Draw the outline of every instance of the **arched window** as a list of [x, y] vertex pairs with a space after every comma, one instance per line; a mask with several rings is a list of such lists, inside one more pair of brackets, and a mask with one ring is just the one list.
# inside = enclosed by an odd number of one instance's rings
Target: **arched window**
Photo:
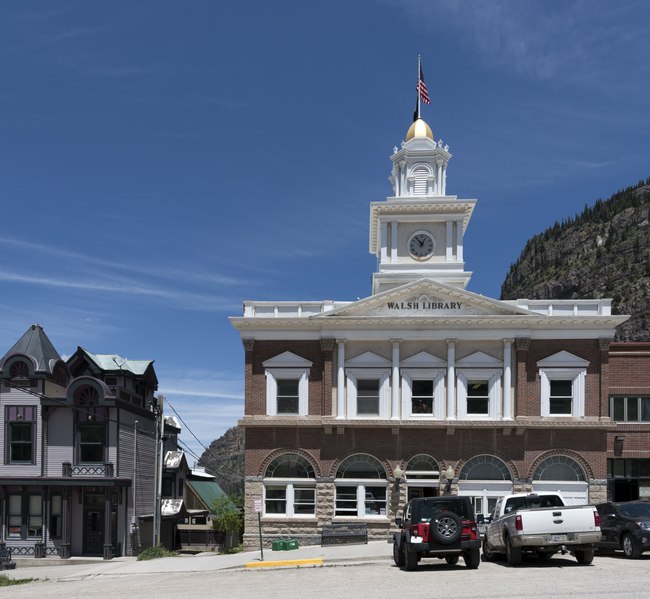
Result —
[[512, 475], [506, 464], [501, 460], [494, 456], [485, 454], [473, 457], [463, 467], [459, 475], [459, 480], [512, 480]]
[[10, 378], [15, 379], [28, 379], [30, 374], [29, 365], [25, 362], [20, 360], [13, 363], [10, 368]]
[[338, 516], [363, 518], [377, 516], [386, 517], [386, 500], [387, 476], [385, 468], [377, 458], [366, 454], [355, 454], [342, 461], [337, 470], [335, 483], [336, 487], [336, 504], [335, 515]]
[[57, 364], [54, 369], [53, 374], [54, 381], [59, 385], [64, 387], [68, 385], [69, 377], [66, 368], [60, 364]]
[[312, 464], [304, 456], [293, 453], [287, 453], [274, 458], [267, 466], [264, 477], [264, 514], [283, 517], [313, 517], [315, 513], [315, 473]]
[[558, 455], [549, 457], [542, 461], [537, 467], [533, 475], [533, 481], [574, 481], [585, 482], [587, 478], [583, 469], [578, 462], [567, 456]]
[[420, 454], [415, 456], [408, 462], [405, 473], [407, 482], [410, 482], [418, 480], [438, 480], [440, 475], [438, 463], [430, 456], [425, 454]]

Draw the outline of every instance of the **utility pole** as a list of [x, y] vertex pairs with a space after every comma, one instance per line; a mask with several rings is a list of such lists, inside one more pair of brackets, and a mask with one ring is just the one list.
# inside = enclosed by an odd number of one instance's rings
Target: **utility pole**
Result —
[[164, 455], [163, 445], [164, 427], [164, 395], [158, 395], [156, 407], [156, 456], [155, 465], [156, 469], [155, 476], [154, 503], [153, 530], [153, 546], [156, 547], [160, 545], [161, 530], [162, 478]]

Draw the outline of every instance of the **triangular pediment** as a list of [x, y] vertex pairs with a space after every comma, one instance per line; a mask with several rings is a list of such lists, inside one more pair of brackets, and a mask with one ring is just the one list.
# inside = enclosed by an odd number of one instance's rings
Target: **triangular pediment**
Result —
[[372, 352], [367, 351], [346, 361], [346, 367], [386, 368], [391, 366], [391, 362], [388, 360]]
[[418, 317], [429, 318], [433, 317], [468, 316], [540, 316], [532, 312], [466, 290], [429, 279], [421, 279], [354, 302], [342, 307], [317, 316], [315, 318], [350, 317], [410, 317]]
[[498, 368], [503, 366], [503, 362], [483, 352], [478, 351], [457, 361], [455, 366], [462, 368]]
[[401, 367], [434, 368], [442, 368], [446, 367], [446, 362], [443, 360], [427, 352], [422, 351], [414, 355], [401, 361], [400, 364]]
[[569, 367], [578, 368], [585, 368], [589, 366], [589, 361], [583, 359], [565, 350], [564, 350], [545, 358], [537, 362], [537, 366], [541, 368], [565, 368]]
[[263, 366], [266, 368], [272, 367], [273, 368], [310, 368], [313, 363], [289, 351], [286, 351], [263, 362]]

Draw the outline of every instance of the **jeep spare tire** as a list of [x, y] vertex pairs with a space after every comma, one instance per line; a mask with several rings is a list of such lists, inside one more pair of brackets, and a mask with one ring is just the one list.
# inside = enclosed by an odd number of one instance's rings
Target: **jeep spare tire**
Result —
[[462, 533], [462, 525], [460, 517], [455, 513], [448, 511], [441, 511], [435, 515], [431, 522], [431, 531], [435, 540], [441, 544], [452, 544], [459, 540]]

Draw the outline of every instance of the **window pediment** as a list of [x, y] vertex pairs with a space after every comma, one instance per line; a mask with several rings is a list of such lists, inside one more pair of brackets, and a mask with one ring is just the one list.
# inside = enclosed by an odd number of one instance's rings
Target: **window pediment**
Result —
[[541, 368], [587, 368], [589, 365], [589, 361], [583, 359], [567, 351], [564, 350], [537, 362], [537, 366]]
[[312, 362], [289, 351], [286, 351], [278, 355], [265, 361], [262, 363], [265, 368], [309, 368], [312, 366]]
[[447, 362], [425, 351], [423, 351], [401, 361], [399, 366], [413, 368], [444, 368]]
[[457, 361], [456, 366], [459, 368], [499, 368], [503, 366], [503, 362], [483, 352], [478, 351], [462, 359]]
[[391, 366], [391, 362], [372, 352], [368, 351], [348, 360], [345, 362], [346, 367], [352, 367], [361, 368], [365, 367], [376, 368], [388, 368]]

